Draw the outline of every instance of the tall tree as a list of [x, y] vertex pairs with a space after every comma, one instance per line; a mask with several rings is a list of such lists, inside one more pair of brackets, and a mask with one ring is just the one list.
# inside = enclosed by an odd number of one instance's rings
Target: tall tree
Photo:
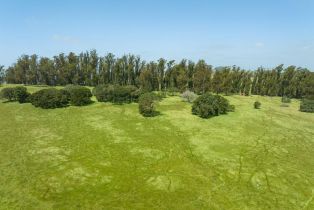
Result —
[[0, 85], [4, 83], [5, 79], [5, 69], [3, 65], [0, 65]]
[[166, 60], [162, 58], [161, 57], [158, 61], [157, 68], [157, 76], [158, 86], [158, 90], [161, 91], [162, 89], [162, 87], [164, 83], [165, 76], [165, 72]]
[[212, 70], [212, 66], [207, 65], [205, 61], [203, 60], [199, 60], [197, 64], [195, 66], [195, 72], [193, 77], [194, 91], [198, 93], [204, 93], [208, 91], [210, 91], [211, 85]]

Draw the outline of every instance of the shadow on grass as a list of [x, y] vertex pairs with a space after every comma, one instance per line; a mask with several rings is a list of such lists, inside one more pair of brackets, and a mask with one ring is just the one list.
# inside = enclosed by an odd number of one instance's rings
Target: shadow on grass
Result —
[[83, 107], [92, 105], [97, 102], [93, 101], [90, 101], [89, 103], [80, 105], [75, 105], [70, 103], [67, 107], [70, 106]]
[[144, 115], [142, 113], [142, 116], [146, 118], [150, 118], [159, 116], [164, 115], [162, 113], [158, 111], [155, 111], [152, 113]]
[[1, 102], [4, 103], [10, 103], [17, 102], [12, 100], [8, 100], [6, 101]]

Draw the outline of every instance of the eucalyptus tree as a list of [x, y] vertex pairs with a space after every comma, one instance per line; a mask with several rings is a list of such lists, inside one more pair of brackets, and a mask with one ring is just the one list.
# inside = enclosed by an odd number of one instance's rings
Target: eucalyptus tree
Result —
[[165, 72], [166, 64], [166, 60], [162, 58], [161, 57], [158, 61], [157, 68], [157, 76], [158, 86], [158, 90], [160, 91], [162, 90], [165, 78]]
[[211, 86], [211, 82], [212, 72], [213, 74], [212, 66], [208, 65], [204, 60], [199, 60], [197, 64], [195, 66], [195, 72], [193, 78], [194, 89], [196, 93], [204, 93], [208, 91], [210, 91]]
[[66, 61], [66, 56], [62, 53], [54, 57], [54, 64], [56, 71], [57, 75], [57, 84], [60, 85], [64, 85], [68, 84], [66, 78], [66, 71], [67, 73], [66, 66], [67, 62]]
[[55, 85], [57, 84], [56, 78], [56, 74], [53, 61], [46, 57], [41, 57], [43, 58], [40, 58], [38, 66], [39, 72], [39, 79], [37, 84]]
[[3, 65], [0, 65], [0, 85], [4, 83], [5, 79], [5, 69]]
[[190, 89], [194, 90], [194, 85], [195, 69], [196, 71], [195, 67], [195, 63], [193, 61], [189, 60], [188, 63], [187, 69], [188, 81], [188, 89]]
[[39, 83], [40, 78], [38, 66], [38, 57], [35, 53], [34, 55], [31, 55], [29, 59], [29, 64], [28, 68], [29, 68], [27, 76], [27, 83], [30, 84], [34, 85]]
[[181, 91], [190, 90], [199, 93], [204, 93], [210, 91], [217, 93], [247, 95], [252, 94], [274, 96], [284, 96], [302, 98], [306, 93], [306, 81], [310, 74], [308, 69], [291, 66], [285, 68], [282, 64], [272, 69], [266, 69], [261, 67], [253, 71], [244, 70], [236, 66], [228, 67], [219, 67], [214, 70], [211, 65], [207, 64], [204, 60], [200, 60], [196, 63], [184, 59], [177, 63], [174, 60], [166, 61], [163, 57], [156, 61], [147, 62], [143, 60], [138, 56], [130, 54], [120, 57], [116, 57], [110, 53], [102, 57], [97, 54], [96, 50], [83, 52], [78, 55], [72, 52], [66, 55], [62, 53], [53, 57], [52, 59], [35, 55], [23, 55], [18, 58], [16, 62], [7, 68], [5, 72], [3, 66], [1, 69], [0, 82], [14, 83], [19, 84], [34, 84], [61, 85], [74, 84], [94, 86], [100, 84], [133, 85], [149, 90], [164, 90]]

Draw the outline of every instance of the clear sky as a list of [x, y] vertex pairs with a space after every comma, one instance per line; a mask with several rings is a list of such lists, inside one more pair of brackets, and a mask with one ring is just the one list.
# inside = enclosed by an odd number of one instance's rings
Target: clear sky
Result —
[[178, 60], [185, 58], [193, 60], [204, 59], [210, 64], [215, 66], [230, 65], [238, 65], [244, 68], [253, 69], [259, 66], [270, 67], [283, 63], [287, 65], [293, 64], [314, 70], [314, 0], [166, 0], [83, 0], [0, 0], [0, 64], [7, 66], [15, 62], [16, 58], [23, 54], [36, 54], [50, 57], [61, 52], [67, 53], [71, 51], [78, 53], [85, 50], [96, 49], [101, 56], [110, 51], [119, 56], [125, 53], [133, 53], [147, 60], [156, 60], [161, 57]]

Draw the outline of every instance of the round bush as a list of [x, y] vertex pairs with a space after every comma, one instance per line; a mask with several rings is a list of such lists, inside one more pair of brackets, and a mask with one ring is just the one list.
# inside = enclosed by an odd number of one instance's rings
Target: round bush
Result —
[[285, 96], [283, 96], [281, 100], [282, 103], [291, 103], [291, 99], [289, 97]]
[[15, 89], [13, 88], [3, 88], [1, 91], [1, 98], [7, 99], [9, 101], [14, 101], [15, 99]]
[[310, 99], [303, 99], [301, 102], [300, 106], [300, 110], [301, 112], [305, 112], [314, 113], [314, 100]]
[[197, 98], [197, 95], [193, 92], [188, 90], [184, 92], [184, 94], [183, 92], [181, 96], [184, 101], [191, 103]]
[[68, 91], [63, 90], [59, 90], [52, 88], [48, 89], [43, 89], [36, 92], [31, 95], [31, 103], [36, 107], [40, 107], [45, 109], [49, 109], [65, 107], [68, 105], [70, 97]]
[[79, 106], [87, 105], [91, 103], [92, 102], [91, 100], [92, 94], [90, 90], [91, 89], [85, 88], [87, 87], [79, 86], [69, 85], [64, 88], [64, 90], [68, 92], [70, 96], [70, 102], [72, 105]]
[[99, 102], [111, 102], [113, 101], [113, 97], [114, 87], [113, 85], [99, 85], [93, 89], [93, 93], [96, 98]]
[[258, 101], [255, 101], [254, 104], [254, 108], [256, 109], [260, 109], [261, 105], [262, 104]]
[[156, 97], [155, 94], [149, 93], [144, 93], [146, 94], [142, 94], [139, 98], [139, 110], [140, 114], [141, 114], [146, 117], [151, 117], [156, 115], [157, 113], [155, 109], [155, 104], [154, 102]]
[[1, 98], [4, 98], [8, 100], [9, 101], [18, 101], [20, 103], [25, 103], [29, 101], [30, 93], [28, 93], [26, 87], [20, 86], [16, 86], [18, 87], [9, 88], [5, 88], [1, 90]]
[[15, 87], [14, 90], [15, 100], [16, 100], [20, 103], [24, 103], [29, 102], [30, 98], [30, 94], [31, 95], [28, 91], [27, 93], [27, 89], [26, 87], [18, 86], [19, 87]]
[[226, 114], [229, 111], [230, 107], [228, 100], [223, 97], [219, 95], [213, 95], [209, 93], [206, 93], [195, 100], [192, 107], [192, 113], [201, 117], [202, 118], [209, 118], [213, 116], [217, 116], [222, 114]]
[[93, 89], [93, 93], [96, 97], [99, 102], [110, 102], [120, 104], [125, 103], [129, 103], [137, 101], [141, 93], [139, 89], [134, 86], [128, 85], [130, 86], [110, 85], [100, 85]]

